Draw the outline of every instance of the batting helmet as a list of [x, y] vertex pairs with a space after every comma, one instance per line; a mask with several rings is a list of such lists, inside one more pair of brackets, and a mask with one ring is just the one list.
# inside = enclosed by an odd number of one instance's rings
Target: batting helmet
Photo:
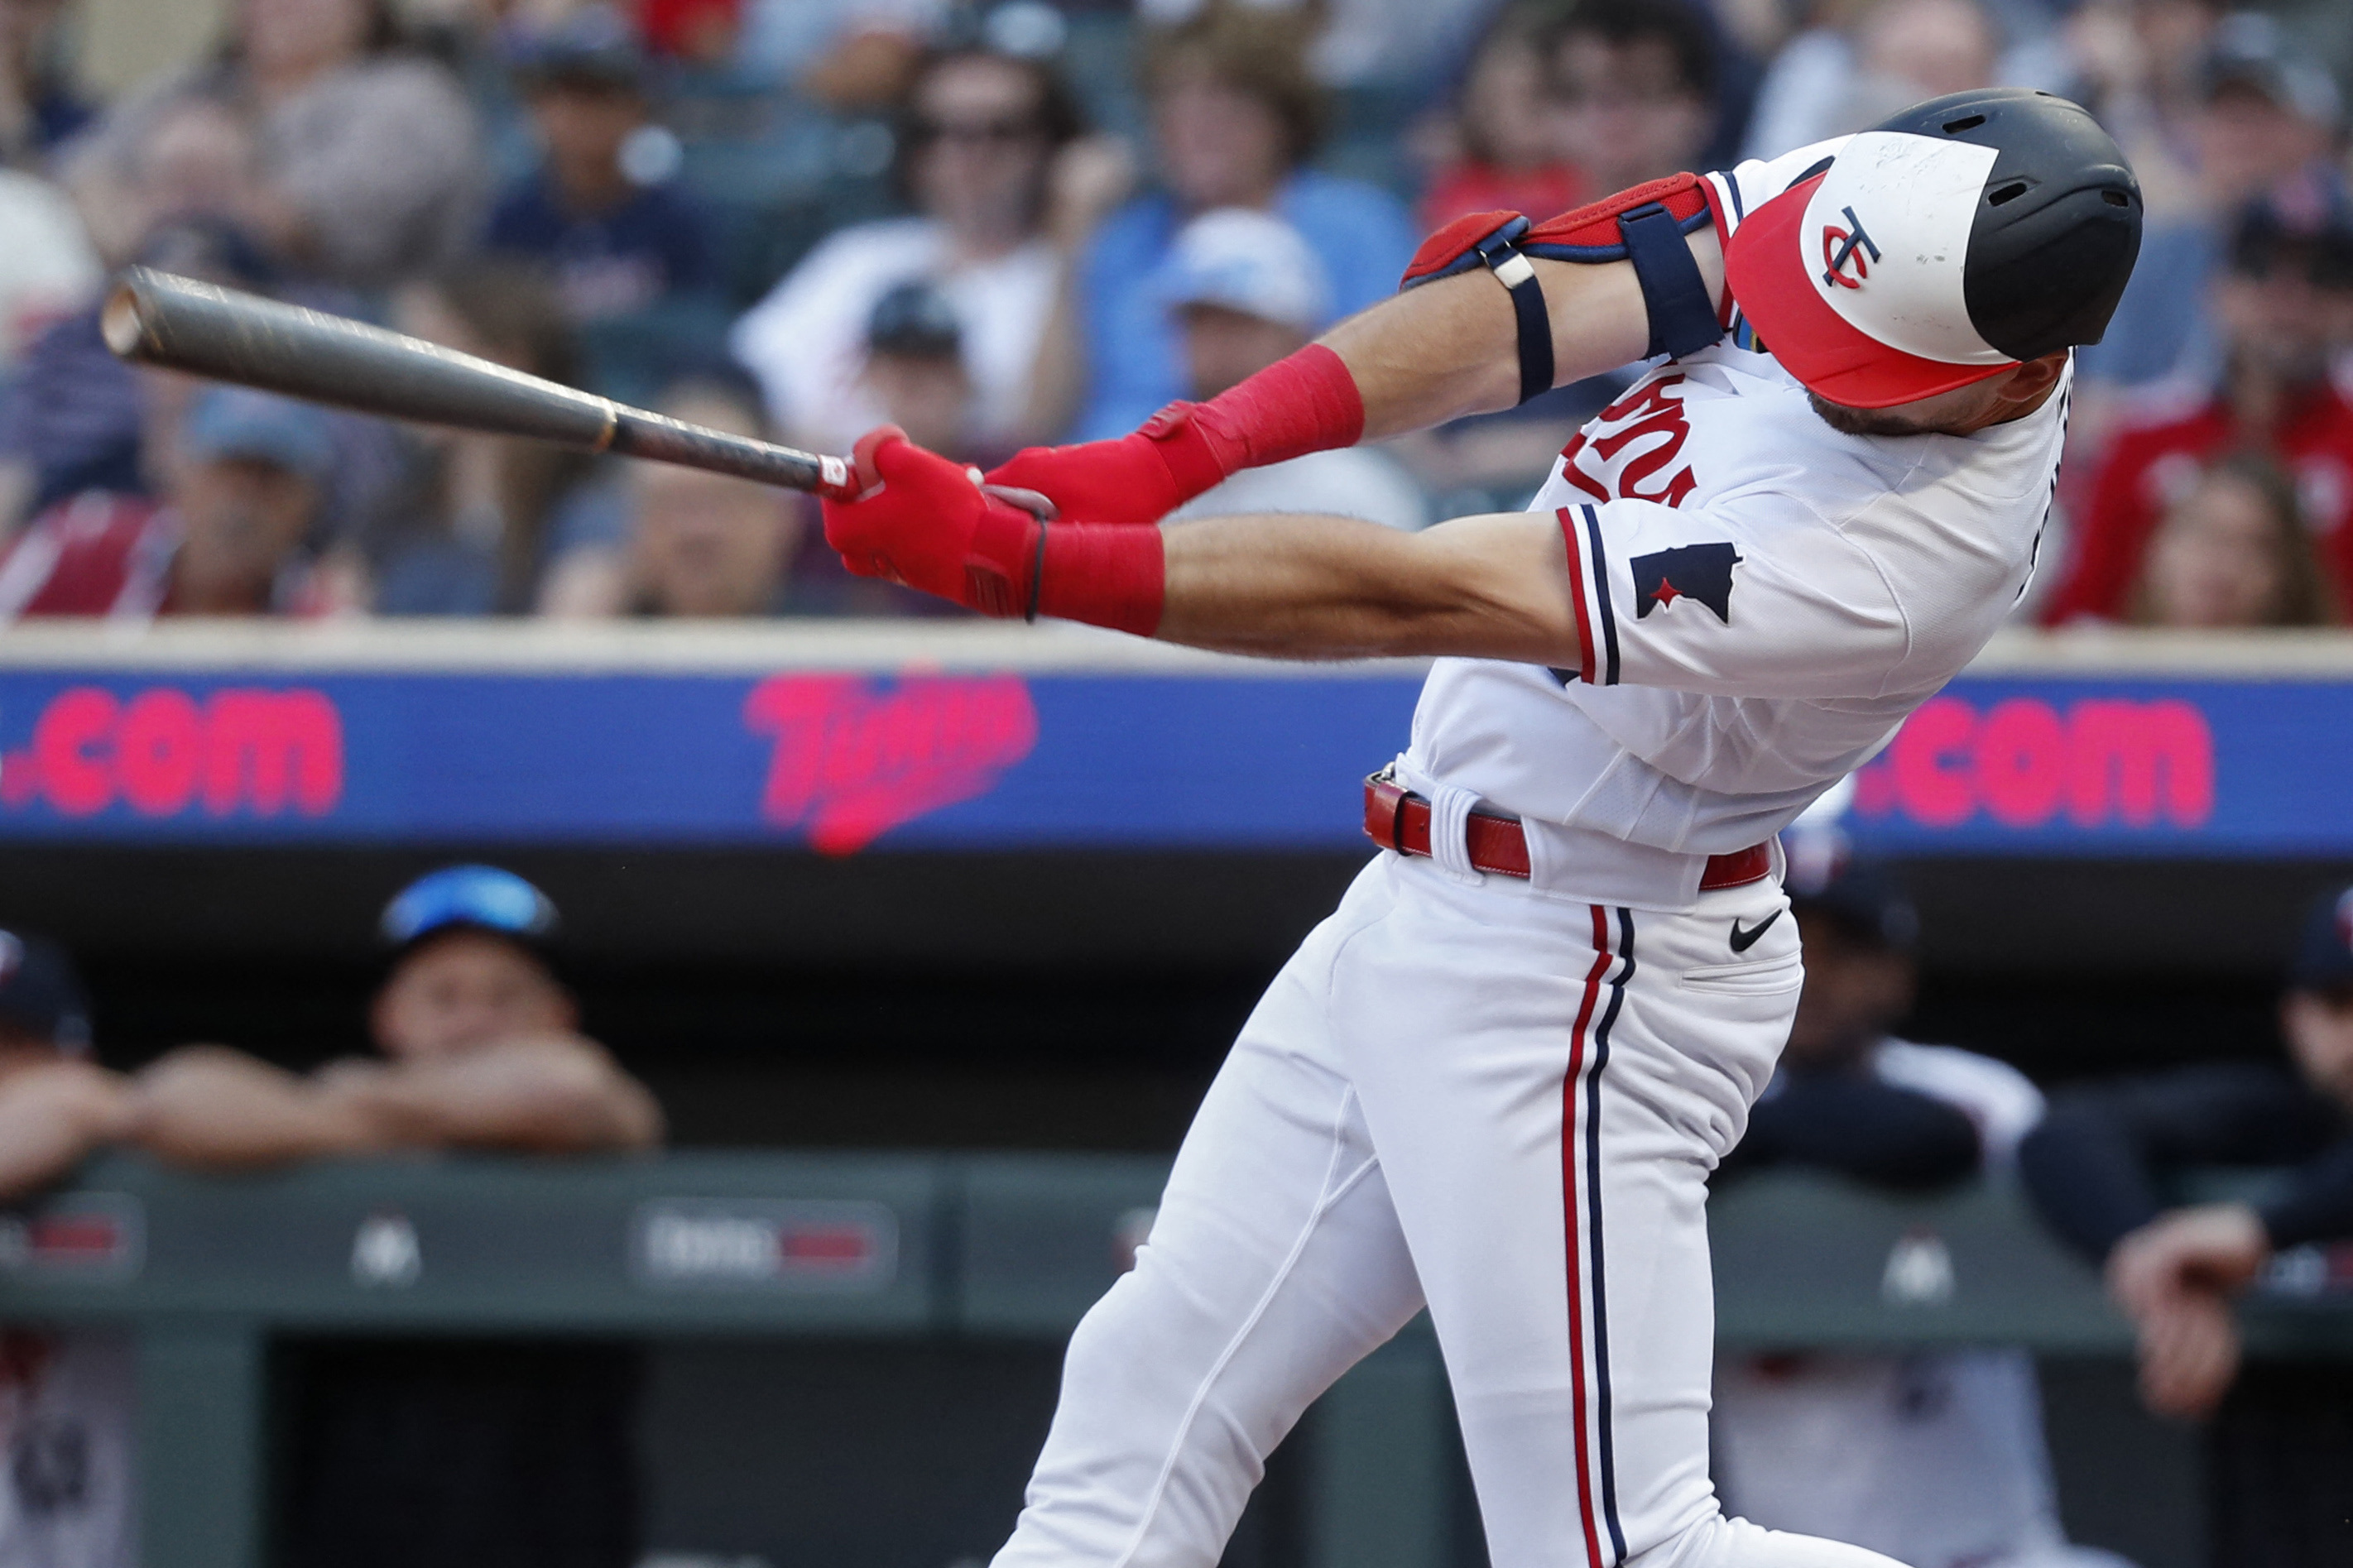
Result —
[[1741, 309], [1763, 342], [1802, 384], [1830, 401], [1856, 407], [1891, 406], [1968, 384], [2022, 361], [2101, 339], [2138, 254], [2143, 213], [2139, 187], [2116, 144], [2078, 104], [2029, 89], [1992, 89], [1949, 95], [1917, 105], [1854, 137], [1737, 226], [1727, 251], [1727, 276]]

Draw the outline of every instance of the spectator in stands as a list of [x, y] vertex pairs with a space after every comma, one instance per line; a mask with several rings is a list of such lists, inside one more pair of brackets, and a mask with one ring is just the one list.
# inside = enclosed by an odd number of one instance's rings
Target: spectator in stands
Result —
[[1567, 105], [1567, 148], [1587, 177], [1588, 189], [1599, 196], [1693, 167], [1714, 131], [1718, 66], [1715, 36], [1705, 18], [1683, 0], [1585, 0], [1559, 24], [1548, 50], [1555, 88]]
[[1522, 3], [1504, 9], [1479, 45], [1431, 153], [1432, 168], [1417, 214], [1422, 229], [1432, 232], [1459, 216], [1488, 210], [1517, 211], [1538, 219], [1573, 208], [1588, 199], [1587, 179], [1568, 154], [1566, 107], [1555, 89], [1545, 46], [1550, 35], [1536, 6]]
[[[70, 497], [93, 489], [133, 497], [153, 496], [164, 484], [172, 433], [200, 384], [128, 365], [107, 350], [100, 329], [99, 301], [94, 299], [35, 338], [9, 379], [0, 383], [0, 544], [14, 535], [17, 523]], [[343, 304], [305, 289], [284, 289], [280, 276], [234, 227], [208, 221], [174, 225], [151, 237], [138, 259], [169, 271], [310, 303]], [[369, 516], [398, 477], [398, 443], [389, 425], [358, 416], [331, 411], [326, 416], [336, 453], [325, 500], [326, 532], [338, 535], [351, 520]]]
[[98, 616], [140, 624], [162, 615], [308, 616], [344, 607], [309, 549], [335, 452], [327, 420], [308, 405], [243, 389], [214, 388], [194, 401], [180, 429], [161, 504], [118, 492], [90, 490], [58, 502], [32, 521], [0, 557], [0, 623], [22, 616]]
[[[557, 539], [610, 509], [609, 492], [596, 484], [594, 459], [548, 444], [456, 431], [417, 429], [407, 490], [364, 541], [374, 577], [373, 608], [388, 616], [521, 614], [533, 607], [541, 577]], [[565, 384], [578, 384], [580, 371], [575, 337], [543, 273], [511, 260], [487, 259], [463, 264], [400, 294], [396, 313], [404, 331]]]
[[105, 273], [70, 201], [51, 183], [29, 174], [0, 166], [0, 232], [8, 237], [0, 250], [0, 384], [5, 384], [25, 351], [41, 333], [95, 298]]
[[[563, 535], [542, 601], [543, 613], [562, 616], [733, 617], [831, 612], [839, 607], [823, 592], [827, 575], [804, 583], [794, 572], [807, 525], [807, 506], [792, 493], [711, 472], [656, 463], [636, 463], [623, 473], [621, 507]], [[659, 400], [659, 412], [731, 433], [763, 438], [766, 434], [754, 392], [716, 377], [679, 384]]]
[[279, 256], [315, 278], [362, 288], [379, 288], [430, 269], [455, 256], [478, 226], [478, 140], [474, 116], [456, 80], [437, 63], [400, 51], [386, 0], [239, 0], [230, 42], [216, 60], [130, 95], [71, 151], [64, 170], [102, 243], [136, 245], [148, 227], [138, 163], [159, 121], [195, 102], [216, 106], [242, 123], [257, 153], [251, 175], [230, 198], [239, 223]]
[[2063, 30], [2067, 73], [2055, 84], [2063, 95], [2089, 108], [2124, 149], [2142, 190], [2150, 223], [2173, 222], [2200, 210], [2203, 203], [2194, 149], [2216, 33], [2229, 8], [2224, 0], [2106, 0], [2077, 8]]
[[[89, 1327], [56, 1331], [13, 1326], [0, 1332], [0, 1418], [7, 1435], [6, 1482], [0, 1485], [0, 1560], [50, 1568], [135, 1568], [138, 1562], [135, 1349], [126, 1333]], [[15, 1205], [71, 1173], [85, 1158], [127, 1132], [134, 1111], [122, 1079], [94, 1062], [87, 998], [69, 955], [56, 944], [32, 934], [0, 930], [0, 1201]]]
[[[1727, 1510], [1769, 1528], [1825, 1534], [1917, 1564], [2000, 1563], [2009, 1568], [2122, 1565], [2106, 1554], [2068, 1546], [2059, 1521], [2032, 1359], [2020, 1348], [1967, 1348], [1902, 1355], [1857, 1352], [1778, 1354], [1727, 1359], [1719, 1364], [1712, 1426]], [[1803, 942], [1803, 992], [1779, 1070], [1752, 1110], [1748, 1130], [1718, 1180], [1765, 1168], [1825, 1170], [1888, 1190], [1915, 1191], [2009, 1167], [2019, 1140], [2042, 1114], [2042, 1094], [2014, 1068], [1968, 1051], [1912, 1044], [1888, 1033], [1913, 1004], [1916, 915], [1886, 868], [1853, 857], [1838, 829], [1804, 824], [1787, 836], [1788, 891]]]
[[2000, 52], [2000, 33], [1980, 0], [1834, 0], [1816, 6], [1810, 26], [1788, 43], [1767, 71], [1744, 148], [1749, 157], [1769, 157], [1876, 123], [1904, 107], [1931, 97], [1993, 84]]
[[2048, 622], [2120, 617], [2159, 519], [2214, 455], [2242, 448], [2274, 455], [2295, 478], [2323, 561], [2342, 598], [2353, 584], [2353, 406], [2330, 381], [2331, 356], [2353, 340], [2353, 209], [2337, 203], [2304, 216], [2266, 201], [2247, 209], [2233, 237], [2228, 269], [2211, 285], [2223, 342], [2222, 364], [2212, 383], [2151, 403], [2113, 437], [2092, 478], [2061, 581], [2042, 612]]
[[2166, 514], [2147, 552], [2138, 581], [2128, 601], [2128, 619], [2143, 626], [2213, 629], [2324, 626], [2337, 620], [2332, 595], [2317, 563], [2293, 481], [2272, 460], [2242, 453], [2209, 467]]
[[[950, 16], [949, 0], [744, 0], [736, 48], [739, 69], [754, 80], [788, 80], [804, 95], [836, 110], [853, 111], [882, 109], [901, 100], [923, 68], [926, 39], [934, 37]], [[699, 0], [678, 0], [690, 7]]]
[[[1178, 318], [1188, 379], [1185, 395], [1198, 400], [1211, 398], [1304, 345], [1329, 312], [1327, 283], [1316, 255], [1294, 229], [1269, 213], [1229, 207], [1194, 218], [1178, 236], [1161, 279], [1163, 299]], [[1176, 517], [1292, 511], [1354, 516], [1407, 531], [1425, 527], [1431, 521], [1427, 502], [1407, 471], [1376, 448], [1356, 447], [1313, 454], [1240, 472], [1176, 510]]]
[[[120, 151], [110, 202], [92, 203], [84, 188], [78, 204], [101, 263], [114, 265], [135, 260], [251, 291], [278, 292], [283, 280], [277, 264], [236, 221], [235, 207], [251, 175], [253, 143], [243, 123], [224, 105], [194, 96], [155, 109]], [[69, 495], [91, 488], [138, 494], [151, 485], [141, 457], [145, 403], [137, 372], [108, 352], [100, 331], [98, 300], [90, 297], [79, 310], [30, 341], [13, 380], [0, 391], [0, 537], [24, 519]]]
[[38, 171], [51, 153], [87, 124], [91, 112], [67, 79], [56, 44], [65, 0], [0, 0], [0, 165]]
[[[2020, 1166], [2034, 1202], [2060, 1235], [2105, 1268], [2110, 1294], [2137, 1327], [2142, 1397], [2158, 1413], [2215, 1419], [2209, 1435], [2212, 1562], [2321, 1568], [2353, 1554], [2353, 1470], [2346, 1434], [2353, 1420], [2353, 1377], [2318, 1363], [2240, 1368], [2240, 1337], [2230, 1302], [2277, 1255], [2316, 1242], [2353, 1239], [2353, 889], [2318, 900], [2303, 926], [2277, 1015], [2290, 1065], [2249, 1060], [2189, 1068], [2063, 1092], [2021, 1149]], [[2187, 1169], [2229, 1165], [2291, 1168], [2264, 1201], [2176, 1206], [2168, 1185]]]
[[720, 281], [709, 217], [664, 172], [636, 168], [630, 152], [651, 128], [644, 85], [645, 61], [625, 22], [611, 10], [597, 7], [580, 12], [537, 43], [523, 72], [533, 118], [543, 150], [543, 164], [503, 194], [490, 219], [484, 240], [490, 248], [536, 260], [551, 269], [556, 292], [570, 318], [577, 323], [640, 311], [666, 299], [715, 296]]
[[2186, 129], [2196, 187], [2177, 195], [2170, 214], [2152, 203], [2138, 261], [2103, 342], [2079, 352], [2079, 403], [2086, 392], [2148, 384], [2172, 375], [2210, 374], [2232, 325], [2221, 318], [2210, 282], [2224, 263], [2235, 217], [2251, 199], [2266, 203], [2292, 227], [2309, 228], [2345, 201], [2345, 177], [2330, 162], [2340, 114], [2339, 94], [2327, 71], [2299, 55], [2271, 17], [2241, 11], [2216, 26], [2202, 69], [2200, 100]]
[[850, 226], [832, 234], [739, 322], [730, 338], [733, 354], [761, 383], [772, 420], [793, 440], [823, 449], [841, 451], [881, 417], [872, 395], [860, 386], [866, 329], [879, 299], [902, 282], [929, 280], [955, 308], [976, 394], [977, 434], [996, 445], [1012, 440], [1019, 429], [1060, 271], [1055, 248], [1045, 237], [1050, 172], [1081, 127], [1075, 104], [1050, 64], [974, 47], [958, 47], [933, 56], [915, 80], [902, 125], [901, 175], [918, 216]]
[[[166, 1055], [134, 1079], [135, 1138], [162, 1158], [203, 1171], [237, 1171], [398, 1150], [497, 1150], [543, 1155], [644, 1151], [661, 1141], [662, 1118], [649, 1093], [578, 1030], [578, 1006], [554, 970], [557, 913], [532, 884], [495, 868], [459, 865], [427, 875], [396, 895], [382, 916], [390, 964], [366, 1018], [375, 1058], [342, 1059], [301, 1076], [221, 1046], [191, 1046]], [[354, 1349], [331, 1376], [314, 1376], [291, 1420], [282, 1560], [294, 1568], [421, 1563], [543, 1564], [544, 1568], [628, 1568], [637, 1532], [632, 1441], [633, 1366], [628, 1354], [594, 1346], [529, 1346], [480, 1352]]]
[[860, 385], [882, 413], [883, 422], [900, 426], [915, 444], [931, 450], [989, 467], [1006, 454], [977, 448], [973, 440], [973, 384], [964, 360], [961, 326], [951, 304], [929, 283], [913, 282], [897, 286], [878, 301], [868, 326]]
[[663, 58], [702, 69], [724, 69], [737, 52], [743, 29], [744, 0], [637, 0], [636, 23], [648, 47]]
[[1144, 71], [1159, 186], [1114, 211], [1082, 248], [1071, 302], [1072, 332], [1054, 338], [1059, 352], [1075, 353], [1084, 389], [1073, 440], [1124, 435], [1185, 390], [1182, 345], [1155, 281], [1179, 232], [1192, 216], [1227, 206], [1271, 212], [1295, 228], [1324, 264], [1333, 320], [1391, 295], [1417, 242], [1410, 216], [1392, 196], [1370, 185], [1322, 174], [1305, 165], [1323, 128], [1324, 102], [1303, 63], [1302, 25], [1293, 16], [1240, 7], [1208, 9], [1199, 18], [1153, 37], [1145, 46]]

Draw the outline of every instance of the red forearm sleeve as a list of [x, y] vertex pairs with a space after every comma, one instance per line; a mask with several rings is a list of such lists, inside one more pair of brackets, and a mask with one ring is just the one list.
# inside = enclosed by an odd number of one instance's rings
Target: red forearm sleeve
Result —
[[1223, 478], [1246, 468], [1262, 467], [1314, 452], [1355, 445], [1362, 437], [1366, 411], [1357, 384], [1338, 353], [1323, 344], [1312, 344], [1264, 369], [1194, 410], [1192, 423], [1200, 433]]
[[1102, 523], [1154, 522], [1240, 469], [1353, 444], [1362, 437], [1366, 411], [1355, 379], [1337, 353], [1314, 343], [1278, 362], [1205, 404], [1172, 403], [1129, 437], [1068, 447], [1026, 448], [987, 476], [997, 484], [1037, 491], [1050, 497], [1064, 514]]

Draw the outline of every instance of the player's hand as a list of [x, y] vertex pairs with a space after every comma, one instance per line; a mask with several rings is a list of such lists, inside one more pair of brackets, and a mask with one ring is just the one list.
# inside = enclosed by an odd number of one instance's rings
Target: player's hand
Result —
[[2141, 1393], [2146, 1405], [2156, 1414], [2187, 1419], [2200, 1419], [2213, 1412], [2236, 1377], [2241, 1357], [2241, 1339], [2228, 1300], [2215, 1291], [2189, 1289], [2137, 1312]]
[[2249, 1286], [2271, 1254], [2270, 1237], [2258, 1214], [2243, 1204], [2211, 1204], [2170, 1211], [2123, 1238], [2115, 1247], [2106, 1268], [2110, 1293], [2129, 1310], [2157, 1303], [2184, 1289], [2199, 1289], [2230, 1294]]
[[1050, 500], [1062, 514], [1082, 517], [1091, 522], [1143, 524], [1155, 522], [1177, 507], [1222, 481], [1227, 474], [1191, 417], [1197, 405], [1170, 404], [1134, 433], [1120, 438], [1061, 447], [1037, 447], [1023, 449], [987, 476], [990, 483], [1038, 491]]
[[871, 430], [857, 443], [853, 457], [863, 489], [856, 500], [822, 502], [826, 538], [852, 574], [901, 583], [997, 617], [1033, 615], [1037, 549], [1042, 526], [1031, 513], [983, 490], [977, 472], [911, 444], [896, 426]]

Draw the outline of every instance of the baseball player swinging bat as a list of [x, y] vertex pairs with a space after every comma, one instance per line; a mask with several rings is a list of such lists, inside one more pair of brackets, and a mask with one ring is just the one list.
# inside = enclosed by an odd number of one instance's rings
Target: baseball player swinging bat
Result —
[[102, 330], [110, 350], [122, 358], [370, 414], [664, 461], [845, 500], [858, 491], [848, 462], [675, 420], [366, 323], [237, 292], [148, 268], [125, 271], [102, 309]]
[[[1365, 783], [1365, 827], [1380, 850], [1267, 989], [1200, 1103], [1135, 1264], [1072, 1333], [1057, 1413], [998, 1568], [1215, 1568], [1269, 1454], [1324, 1389], [1427, 1306], [1443, 1354], [1493, 1568], [1894, 1568], [1879, 1552], [1726, 1517], [1708, 1477], [1713, 1314], [1705, 1184], [1774, 1074], [1805, 977], [1775, 835], [1867, 759], [1994, 636], [2031, 580], [2062, 451], [2073, 348], [2100, 340], [2139, 250], [2141, 194], [2116, 145], [2078, 105], [2027, 89], [1983, 89], [1919, 103], [1869, 130], [1717, 173], [1672, 174], [1540, 223], [1509, 212], [1470, 215], [1430, 237], [1393, 298], [1203, 404], [1175, 404], [1126, 437], [1018, 453], [988, 477], [1051, 497], [1051, 526], [976, 490], [962, 467], [881, 429], [860, 440], [860, 499], [825, 503], [828, 539], [848, 563], [995, 615], [1065, 617], [1176, 643], [1282, 658], [1433, 657], [1405, 751]], [[1572, 438], [1529, 509], [1455, 519], [1412, 535], [1332, 514], [1166, 517], [1237, 472], [1493, 409], [1636, 359], [1652, 363]], [[1208, 752], [1183, 787], [1209, 812], [1250, 763]]]

